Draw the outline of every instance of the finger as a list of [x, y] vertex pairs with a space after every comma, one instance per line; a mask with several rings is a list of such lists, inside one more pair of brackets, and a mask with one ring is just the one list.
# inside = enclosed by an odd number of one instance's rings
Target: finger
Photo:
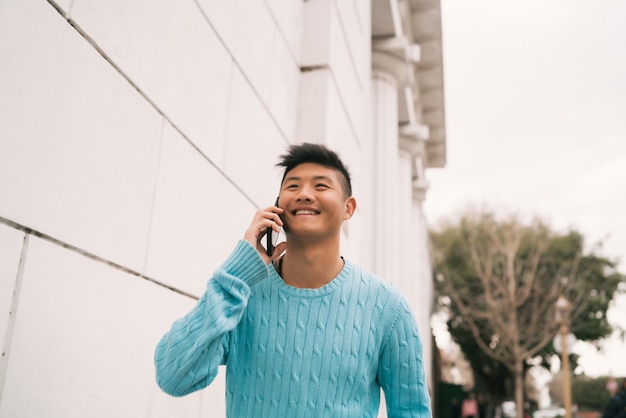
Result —
[[250, 228], [256, 228], [260, 231], [264, 230], [264, 228], [271, 227], [275, 229], [275, 225], [279, 225], [282, 226], [282, 221], [278, 213], [272, 212], [265, 210], [259, 210], [255, 215], [251, 223]]
[[279, 232], [283, 223], [279, 215], [284, 210], [274, 206], [263, 209], [257, 210], [250, 225], [244, 234], [244, 239], [246, 240], [256, 247], [259, 252], [263, 252], [264, 250], [261, 241], [266, 236], [268, 227], [277, 232]]
[[[283, 222], [281, 217], [280, 216], [284, 211], [283, 209], [276, 207], [270, 207], [274, 210], [272, 211], [264, 211], [263, 213], [263, 217], [272, 221], [277, 225], [280, 226], [278, 227], [283, 226]], [[277, 227], [273, 229], [277, 230]]]
[[271, 258], [272, 261], [278, 257], [283, 254], [283, 253], [287, 248], [288, 245], [286, 241], [283, 241], [275, 246], [273, 255]]

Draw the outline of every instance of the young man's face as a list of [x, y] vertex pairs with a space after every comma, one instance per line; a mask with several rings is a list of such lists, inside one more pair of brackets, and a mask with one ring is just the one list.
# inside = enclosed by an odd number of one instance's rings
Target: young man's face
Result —
[[288, 172], [282, 184], [279, 199], [279, 205], [284, 211], [282, 216], [286, 233], [291, 235], [304, 237], [323, 237], [338, 236], [343, 221], [351, 218], [356, 208], [356, 203], [353, 197], [345, 197], [343, 177], [339, 171], [314, 163], [302, 163]]

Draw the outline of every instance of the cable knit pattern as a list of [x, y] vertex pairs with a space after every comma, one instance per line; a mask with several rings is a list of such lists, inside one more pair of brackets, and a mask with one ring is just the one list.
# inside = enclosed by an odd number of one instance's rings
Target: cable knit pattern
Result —
[[393, 285], [347, 261], [343, 270], [332, 282], [320, 289], [300, 289], [286, 285], [271, 265], [267, 267], [254, 248], [245, 241], [240, 241], [236, 249], [210, 280], [205, 293], [191, 312], [176, 322], [158, 344], [155, 355], [158, 385], [166, 392], [175, 396], [181, 396], [206, 387], [217, 376], [218, 364], [226, 365], [226, 397], [228, 417], [377, 417], [380, 399], [380, 388], [384, 389], [389, 417], [412, 417], [431, 418], [430, 399], [426, 386], [421, 342], [415, 321], [405, 300]]

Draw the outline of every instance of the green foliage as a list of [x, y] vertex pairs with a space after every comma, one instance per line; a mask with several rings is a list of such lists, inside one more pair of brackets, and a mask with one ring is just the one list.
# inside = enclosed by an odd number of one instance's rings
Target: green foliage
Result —
[[610, 394], [606, 388], [609, 377], [591, 378], [584, 376], [578, 376], [573, 378], [572, 383], [572, 402], [578, 405], [579, 410], [599, 411], [603, 411], [610, 399]]
[[[610, 334], [612, 330], [606, 318], [607, 309], [624, 276], [615, 270], [615, 262], [586, 249], [583, 235], [574, 230], [563, 233], [555, 232], [539, 219], [525, 225], [513, 217], [502, 221], [492, 213], [465, 214], [458, 221], [431, 232], [435, 258], [436, 281], [435, 286], [438, 308], [449, 313], [448, 329], [472, 366], [476, 381], [497, 399], [504, 399], [511, 396], [511, 385], [503, 384], [511, 379], [510, 363], [506, 367], [478, 345], [469, 325], [471, 319], [483, 341], [495, 350], [506, 352], [507, 347], [499, 347], [490, 316], [497, 315], [505, 322], [515, 323], [515, 329], [519, 330], [519, 343], [527, 347], [544, 344], [534, 356], [542, 356], [544, 366], [554, 353], [551, 343], [545, 344], [538, 337], [556, 333], [554, 303], [559, 294], [563, 294], [575, 305], [572, 314], [572, 331], [578, 339], [593, 342]], [[513, 237], [518, 240], [515, 249], [513, 264], [502, 244], [511, 241]], [[517, 307], [512, 313], [505, 310], [493, 311], [494, 299], [504, 305], [513, 304]], [[472, 308], [463, 310], [449, 292], [453, 289], [458, 300]], [[510, 271], [514, 271], [514, 277], [509, 279]]]

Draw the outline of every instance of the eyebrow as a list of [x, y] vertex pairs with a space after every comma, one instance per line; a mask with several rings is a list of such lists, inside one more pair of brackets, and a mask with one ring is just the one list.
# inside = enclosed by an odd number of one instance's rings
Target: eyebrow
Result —
[[[329, 182], [333, 182], [332, 178], [328, 176], [318, 175], [319, 176], [315, 176], [311, 179], [316, 180], [324, 180]], [[284, 179], [283, 182], [284, 183], [288, 181], [301, 181], [302, 179], [301, 177], [291, 176]]]

